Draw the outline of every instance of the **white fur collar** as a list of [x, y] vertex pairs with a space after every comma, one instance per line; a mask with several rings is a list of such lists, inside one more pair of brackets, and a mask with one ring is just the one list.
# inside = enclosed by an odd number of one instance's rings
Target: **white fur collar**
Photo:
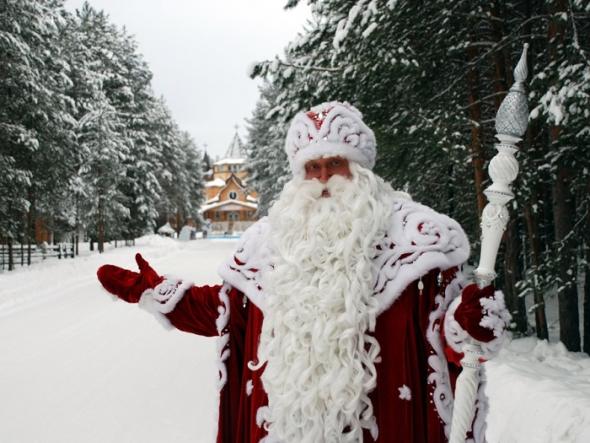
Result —
[[[425, 206], [406, 199], [394, 199], [393, 204], [393, 214], [387, 234], [375, 243], [374, 267], [375, 271], [375, 296], [379, 299], [380, 313], [389, 308], [408, 285], [434, 269], [443, 270], [460, 265], [466, 261], [470, 252], [468, 239], [460, 226], [456, 221]], [[217, 271], [225, 281], [245, 294], [258, 307], [264, 312], [266, 295], [261, 284], [261, 273], [272, 268], [267, 238], [271, 228], [268, 219], [264, 217], [246, 231], [243, 235], [236, 251], [230, 259], [223, 263]]]

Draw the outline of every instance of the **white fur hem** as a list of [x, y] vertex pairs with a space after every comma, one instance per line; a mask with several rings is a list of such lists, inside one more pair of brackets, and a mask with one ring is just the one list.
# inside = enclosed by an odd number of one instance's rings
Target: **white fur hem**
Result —
[[436, 309], [431, 312], [429, 316], [429, 323], [427, 331], [427, 339], [433, 349], [434, 353], [428, 357], [428, 363], [431, 370], [428, 376], [428, 382], [432, 387], [431, 396], [439, 416], [444, 424], [444, 432], [448, 439], [450, 431], [452, 417], [453, 401], [453, 392], [451, 386], [448, 366], [440, 333], [440, 324], [443, 320], [445, 313], [452, 301], [460, 292], [463, 286], [465, 280], [462, 272], [458, 271], [453, 279], [445, 285], [443, 285], [444, 291], [435, 297], [435, 303]]
[[218, 384], [217, 385], [218, 391], [221, 391], [227, 381], [227, 369], [225, 363], [230, 354], [230, 350], [228, 346], [230, 336], [227, 327], [230, 315], [230, 307], [229, 292], [232, 286], [224, 284], [219, 293], [219, 297], [222, 304], [218, 309], [219, 316], [216, 320], [216, 325], [219, 336], [217, 340], [217, 351], [218, 359], [217, 363], [219, 374]]
[[227, 368], [225, 362], [230, 354], [229, 343], [230, 335], [228, 329], [230, 314], [230, 306], [229, 293], [232, 287], [225, 282], [219, 292], [219, 298], [222, 304], [218, 308], [218, 316], [216, 320], [216, 327], [219, 335], [217, 339], [217, 358], [218, 378], [216, 383], [217, 387], [218, 404], [215, 417], [215, 431], [214, 435], [217, 436], [221, 396], [221, 392], [227, 381]]

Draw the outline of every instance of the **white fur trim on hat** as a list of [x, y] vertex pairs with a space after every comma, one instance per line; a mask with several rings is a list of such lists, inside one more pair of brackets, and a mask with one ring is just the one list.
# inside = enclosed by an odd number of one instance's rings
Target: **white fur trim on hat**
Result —
[[339, 156], [358, 163], [362, 166], [371, 170], [375, 163], [376, 151], [376, 140], [373, 132], [362, 120], [362, 114], [353, 106], [347, 103], [333, 102], [327, 102], [312, 108], [308, 111], [298, 113], [293, 120], [287, 134], [285, 148], [293, 174], [298, 175], [303, 172], [305, 163], [310, 160], [324, 157]]

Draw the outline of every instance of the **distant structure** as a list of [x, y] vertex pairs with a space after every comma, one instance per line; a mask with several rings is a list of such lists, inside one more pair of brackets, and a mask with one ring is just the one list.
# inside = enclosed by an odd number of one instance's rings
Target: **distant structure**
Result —
[[245, 167], [246, 155], [236, 127], [235, 134], [223, 158], [213, 163], [211, 169], [205, 173], [206, 182], [205, 187], [205, 202], [201, 208], [202, 216], [210, 224], [209, 232], [214, 233], [225, 233], [242, 232], [255, 222], [258, 205], [256, 193], [247, 187], [248, 174]]

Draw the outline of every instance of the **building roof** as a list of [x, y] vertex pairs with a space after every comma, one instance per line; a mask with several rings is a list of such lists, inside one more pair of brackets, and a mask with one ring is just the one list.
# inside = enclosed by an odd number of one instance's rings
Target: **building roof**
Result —
[[224, 158], [220, 160], [219, 160], [214, 163], [214, 165], [229, 164], [241, 164], [245, 163], [245, 158], [238, 159], [230, 158]]
[[209, 181], [206, 182], [204, 186], [207, 188], [210, 187], [221, 187], [225, 186], [226, 182], [226, 181], [220, 178], [216, 178], [216, 179]]
[[[258, 207], [258, 205], [254, 203], [240, 201], [238, 200], [226, 200], [224, 201], [202, 205], [201, 208], [201, 213], [213, 209], [217, 209], [223, 206], [232, 205], [236, 205], [256, 210]], [[223, 208], [229, 210], [234, 210], [236, 209], [230, 208]]]
[[215, 162], [214, 165], [225, 164], [240, 164], [245, 163], [246, 155], [243, 144], [236, 130], [233, 138], [224, 155], [222, 159]]

